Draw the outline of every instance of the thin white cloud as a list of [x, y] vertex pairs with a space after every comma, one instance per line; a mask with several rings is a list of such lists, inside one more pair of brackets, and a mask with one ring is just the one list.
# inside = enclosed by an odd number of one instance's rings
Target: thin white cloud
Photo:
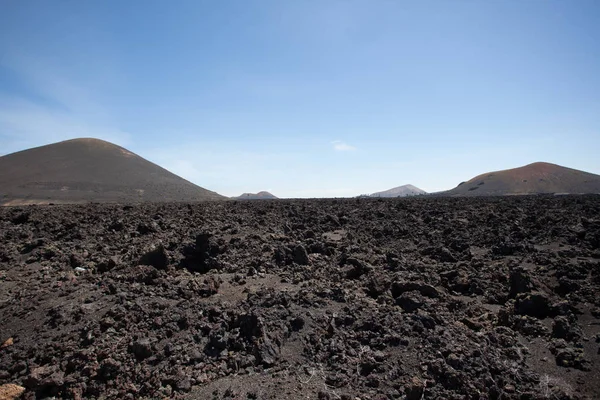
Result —
[[35, 96], [24, 96], [0, 92], [0, 155], [28, 148], [79, 137], [94, 137], [125, 146], [131, 144], [131, 136], [119, 128], [113, 121], [109, 111], [93, 98], [92, 92], [84, 85], [65, 79], [42, 60], [7, 59], [2, 60], [1, 65], [12, 70], [19, 75], [23, 83], [30, 87]]
[[94, 137], [125, 146], [132, 142], [129, 134], [113, 126], [91, 122], [72, 113], [58, 110], [17, 98], [8, 98], [0, 97], [0, 141], [2, 145], [0, 149], [0, 155], [59, 141], [82, 137]]
[[331, 142], [335, 151], [355, 151], [356, 147], [349, 145], [344, 142], [339, 140], [334, 140], [336, 141]]

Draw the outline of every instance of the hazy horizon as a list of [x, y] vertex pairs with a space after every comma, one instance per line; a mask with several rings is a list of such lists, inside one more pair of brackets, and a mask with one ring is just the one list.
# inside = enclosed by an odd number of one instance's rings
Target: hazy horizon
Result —
[[3, 4], [0, 16], [0, 155], [72, 138], [94, 137], [118, 144], [196, 184], [229, 197], [266, 190], [279, 197], [346, 197], [378, 192], [409, 183], [430, 193], [448, 189], [481, 173], [518, 167], [541, 160], [600, 175], [600, 76], [600, 30], [597, 26], [600, 4], [594, 1], [502, 2], [275, 1], [223, 2], [182, 1], [174, 3], [130, 1], [48, 2], [27, 0]]

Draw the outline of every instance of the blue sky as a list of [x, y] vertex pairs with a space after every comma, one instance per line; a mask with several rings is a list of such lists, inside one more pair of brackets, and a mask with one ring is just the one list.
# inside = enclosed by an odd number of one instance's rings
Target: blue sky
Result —
[[595, 0], [435, 1], [348, 0], [120, 1], [50, 1], [8, 0], [0, 3], [0, 155], [75, 137], [95, 137], [117, 143], [197, 184], [228, 196], [268, 189], [280, 197], [315, 197], [356, 196], [410, 183], [428, 191], [446, 190], [480, 173], [546, 161], [600, 174], [600, 2]]

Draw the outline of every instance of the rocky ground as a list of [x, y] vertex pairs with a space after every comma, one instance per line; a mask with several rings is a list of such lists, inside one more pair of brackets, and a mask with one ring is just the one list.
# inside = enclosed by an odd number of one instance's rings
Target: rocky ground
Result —
[[0, 208], [0, 344], [0, 392], [11, 390], [27, 399], [57, 398], [302, 399], [587, 399], [600, 398], [600, 196], [541, 197], [497, 198], [436, 198], [229, 202], [192, 204], [33, 206]]

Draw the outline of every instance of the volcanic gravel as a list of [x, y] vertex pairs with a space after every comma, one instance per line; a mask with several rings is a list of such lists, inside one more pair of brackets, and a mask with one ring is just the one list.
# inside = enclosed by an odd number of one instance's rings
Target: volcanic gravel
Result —
[[7, 207], [0, 209], [0, 344], [0, 383], [25, 387], [25, 399], [60, 398], [134, 399], [143, 398], [220, 399], [565, 399], [600, 398], [600, 196], [530, 196], [526, 197], [309, 200], [199, 203], [195, 204], [91, 205]]

